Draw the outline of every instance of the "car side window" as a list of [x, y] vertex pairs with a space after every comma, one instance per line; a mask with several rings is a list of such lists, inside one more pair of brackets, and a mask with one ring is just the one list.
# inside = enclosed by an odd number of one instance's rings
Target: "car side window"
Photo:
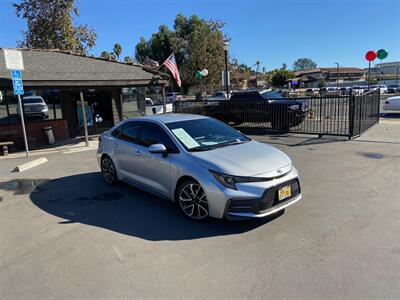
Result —
[[136, 122], [129, 122], [123, 124], [114, 130], [112, 133], [113, 136], [127, 141], [135, 143], [139, 143], [139, 135], [141, 128], [141, 124]]
[[139, 143], [139, 134], [141, 127], [141, 125], [137, 123], [131, 122], [125, 124], [121, 131], [120, 138], [121, 138], [127, 141], [135, 143]]
[[170, 153], [176, 153], [179, 151], [178, 150], [171, 139], [166, 132], [162, 128], [157, 125], [151, 124], [144, 124], [143, 127], [142, 132], [140, 138], [140, 144], [146, 147], [148, 147], [154, 144], [163, 144], [167, 149]]
[[111, 135], [115, 137], [119, 137], [119, 134], [120, 136], [122, 126], [118, 126], [117, 128], [112, 131]]

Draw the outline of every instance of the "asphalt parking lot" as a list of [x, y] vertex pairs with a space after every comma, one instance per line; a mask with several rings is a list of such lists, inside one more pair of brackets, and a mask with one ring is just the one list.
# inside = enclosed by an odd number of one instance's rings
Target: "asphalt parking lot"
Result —
[[17, 160], [0, 160], [0, 299], [85, 299], [186, 298], [235, 299], [247, 298], [266, 299], [399, 299], [400, 293], [400, 119], [393, 117], [383, 120], [360, 138], [352, 141], [330, 138], [316, 139], [310, 136], [280, 135], [251, 137], [276, 146], [291, 156], [301, 175], [304, 199], [287, 209], [284, 213], [262, 221], [231, 222], [220, 220], [210, 220], [204, 223], [193, 222], [183, 217], [174, 204], [124, 184], [113, 187], [107, 186], [99, 173], [94, 150], [67, 154], [58, 153], [48, 155], [48, 163], [20, 174], [11, 172]]

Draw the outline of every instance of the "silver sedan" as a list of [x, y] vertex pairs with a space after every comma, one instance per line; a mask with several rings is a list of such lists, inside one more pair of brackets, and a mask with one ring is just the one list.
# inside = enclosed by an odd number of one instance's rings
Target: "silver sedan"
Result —
[[239, 219], [246, 218], [261, 218], [279, 211], [301, 199], [301, 192], [298, 172], [293, 166], [290, 158], [279, 150], [269, 145], [252, 140], [233, 128], [217, 120], [205, 116], [182, 114], [169, 114], [125, 120], [101, 135], [97, 154], [102, 173], [107, 184], [114, 184], [119, 181], [123, 181], [177, 203], [184, 214], [191, 219], [202, 220], [209, 216], [217, 218]]

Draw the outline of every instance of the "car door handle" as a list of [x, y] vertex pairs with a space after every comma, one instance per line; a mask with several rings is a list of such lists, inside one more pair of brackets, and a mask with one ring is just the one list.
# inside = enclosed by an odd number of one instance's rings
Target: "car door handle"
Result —
[[138, 150], [135, 151], [137, 156], [141, 156], [142, 152]]
[[118, 148], [118, 144], [116, 143], [113, 144], [114, 148]]

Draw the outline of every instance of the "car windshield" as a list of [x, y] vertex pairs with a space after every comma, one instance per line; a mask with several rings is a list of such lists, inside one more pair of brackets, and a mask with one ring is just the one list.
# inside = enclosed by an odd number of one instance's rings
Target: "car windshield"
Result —
[[34, 104], [38, 103], [42, 104], [43, 102], [42, 98], [24, 98], [23, 101], [23, 103], [30, 104]]
[[166, 124], [167, 126], [179, 141], [188, 151], [206, 151], [221, 147], [248, 142], [250, 139], [236, 130], [221, 122], [210, 118], [206, 118], [202, 119], [198, 119], [176, 122]]
[[261, 95], [264, 99], [268, 99], [283, 98], [279, 93], [272, 91], [266, 91], [268, 92], [261, 93]]

